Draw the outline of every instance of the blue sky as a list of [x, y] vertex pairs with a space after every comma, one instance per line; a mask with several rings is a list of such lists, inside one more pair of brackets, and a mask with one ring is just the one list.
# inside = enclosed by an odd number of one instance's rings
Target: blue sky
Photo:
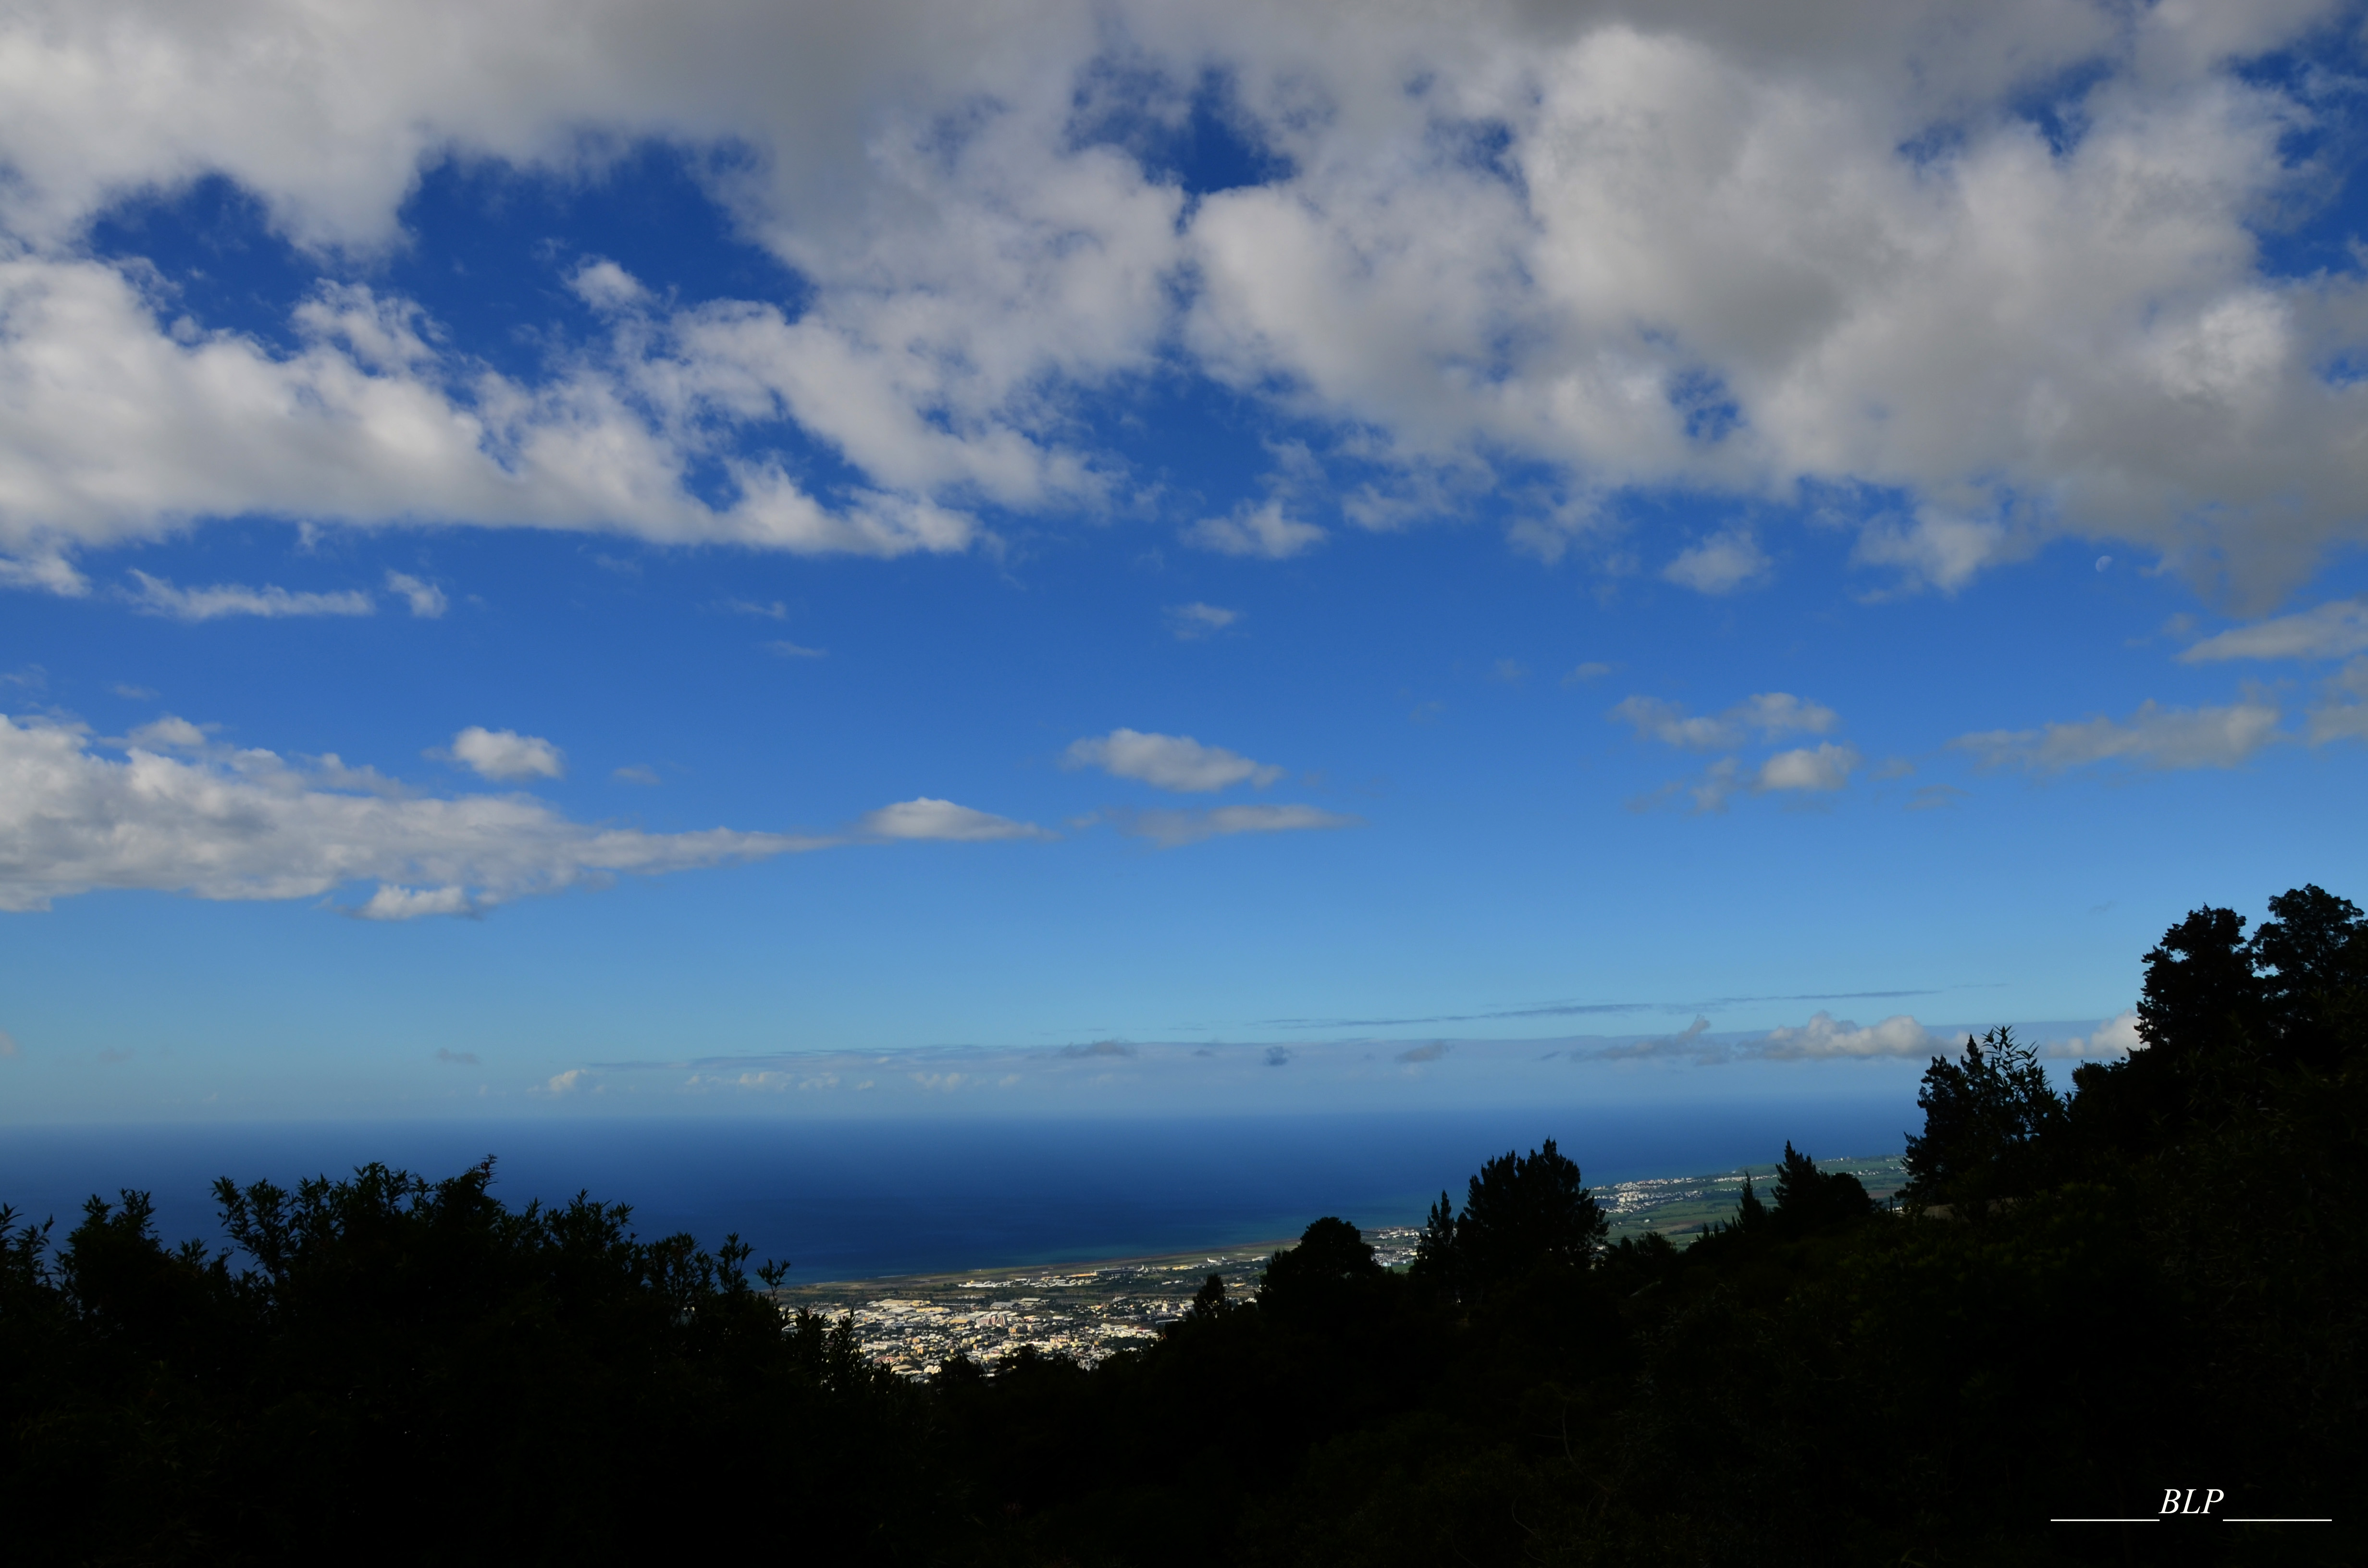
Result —
[[2368, 395], [2356, 7], [1791, 6], [1766, 30], [1715, 7], [1476, 8], [1452, 23], [1322, 6], [766, 7], [618, 6], [21, 6], [0, 54], [0, 1120], [380, 1115], [1237, 1109], [1899, 1092], [1955, 1029], [2020, 1021], [2069, 1062], [2126, 1049], [2140, 954], [2183, 911], [2313, 881], [2358, 896], [2368, 697]]

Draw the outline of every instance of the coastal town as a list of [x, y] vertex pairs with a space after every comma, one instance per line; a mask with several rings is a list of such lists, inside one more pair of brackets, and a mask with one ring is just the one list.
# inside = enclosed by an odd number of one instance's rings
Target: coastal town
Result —
[[[959, 1356], [986, 1366], [1026, 1348], [1090, 1365], [1156, 1338], [1162, 1326], [1180, 1317], [1211, 1275], [1223, 1278], [1229, 1299], [1249, 1300], [1271, 1255], [1293, 1243], [1281, 1238], [1227, 1248], [1131, 1259], [793, 1286], [774, 1292], [784, 1312], [806, 1310], [834, 1321], [849, 1316], [865, 1355], [906, 1377], [928, 1378]], [[1768, 1182], [1775, 1167], [1750, 1166], [1716, 1174], [1607, 1184], [1595, 1189], [1615, 1239], [1657, 1231], [1679, 1241], [1734, 1211], [1745, 1179]], [[1878, 1202], [1896, 1193], [1907, 1178], [1897, 1156], [1823, 1161], [1824, 1167], [1857, 1175]], [[1402, 1225], [1366, 1229], [1379, 1263], [1392, 1269], [1411, 1265], [1420, 1231]]]

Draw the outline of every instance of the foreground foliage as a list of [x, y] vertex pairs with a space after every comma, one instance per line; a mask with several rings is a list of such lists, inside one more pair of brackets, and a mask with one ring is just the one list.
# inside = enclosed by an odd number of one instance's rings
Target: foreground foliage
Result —
[[[847, 1329], [779, 1314], [746, 1275], [746, 1249], [633, 1238], [627, 1210], [586, 1200], [513, 1213], [488, 1195], [491, 1164], [438, 1183], [372, 1166], [344, 1181], [217, 1188], [232, 1254], [161, 1244], [142, 1194], [92, 1203], [66, 1238], [0, 1219], [0, 1526], [14, 1562], [650, 1561], [748, 1544], [795, 1562], [982, 1564], [1891, 1563], [2359, 1561], [2368, 1401], [2361, 1364], [2368, 1285], [2354, 1196], [2368, 1123], [2368, 928], [2351, 904], [2310, 887], [2282, 895], [2251, 938], [2229, 911], [2198, 910], [2147, 956], [2140, 1051], [2055, 1093], [2031, 1048], [2000, 1029], [1927, 1072], [1906, 1206], [1890, 1211], [1789, 1145], [1774, 1185], [1686, 1249], [1656, 1237], [1611, 1244], [1577, 1166], [1552, 1144], [1487, 1161], [1457, 1207], [1441, 1195], [1408, 1275], [1382, 1270], [1353, 1225], [1327, 1217], [1272, 1262], [1255, 1301], [1230, 1301], [1215, 1278], [1156, 1346], [1091, 1369], [1032, 1355], [907, 1385], [863, 1363]], [[2171, 1487], [2217, 1488], [2255, 1514], [2335, 1515], [2327, 1528], [2051, 1527], [2053, 1517], [2154, 1514]]]

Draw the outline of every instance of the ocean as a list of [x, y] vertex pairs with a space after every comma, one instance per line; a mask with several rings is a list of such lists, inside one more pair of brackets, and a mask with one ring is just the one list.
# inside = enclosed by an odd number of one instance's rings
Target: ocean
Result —
[[1911, 1098], [1889, 1097], [1383, 1114], [1028, 1120], [552, 1119], [0, 1128], [0, 1200], [31, 1220], [55, 1215], [60, 1241], [88, 1196], [131, 1188], [151, 1193], [165, 1239], [222, 1242], [210, 1189], [215, 1176], [290, 1183], [374, 1160], [440, 1177], [494, 1154], [497, 1194], [513, 1204], [575, 1194], [633, 1205], [633, 1228], [645, 1238], [686, 1230], [710, 1247], [735, 1232], [764, 1258], [789, 1258], [800, 1282], [1170, 1253], [1293, 1236], [1312, 1219], [1333, 1213], [1366, 1226], [1416, 1223], [1442, 1188], [1460, 1199], [1467, 1177], [1488, 1157], [1554, 1137], [1592, 1183], [1701, 1173], [1774, 1161], [1787, 1140], [1821, 1157], [1895, 1153], [1920, 1119]]

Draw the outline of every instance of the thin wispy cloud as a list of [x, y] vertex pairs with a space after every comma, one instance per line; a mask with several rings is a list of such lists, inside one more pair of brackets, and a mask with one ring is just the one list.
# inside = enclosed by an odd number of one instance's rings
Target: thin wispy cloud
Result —
[[1948, 991], [1983, 988], [1962, 986], [1857, 992], [1720, 996], [1689, 1001], [1650, 1000], [1554, 1003], [1445, 1015], [1358, 1017], [1286, 1018], [1262, 1020], [1258, 1027], [1335, 1029], [1411, 1027], [1453, 1023], [1485, 1022], [1565, 1017], [1612, 1016], [1623, 1014], [1705, 1012], [1775, 1002], [1891, 1000], [1941, 994]]
[[1219, 837], [1247, 835], [1337, 831], [1367, 825], [1362, 818], [1301, 804], [1227, 806], [1197, 810], [1152, 810], [1111, 814], [1112, 824], [1126, 835], [1143, 838], [1162, 848], [1177, 848]]
[[860, 837], [895, 842], [937, 841], [970, 843], [1053, 838], [1058, 835], [1037, 825], [967, 807], [941, 799], [921, 797], [879, 809], [860, 819], [853, 831]]
[[2368, 651], [2368, 597], [2327, 603], [2305, 611], [2233, 629], [2195, 643], [2178, 655], [2183, 663], [2200, 663], [2236, 660], [2331, 660]]
[[1223, 554], [1280, 561], [1303, 554], [1322, 542], [1326, 536], [1323, 528], [1287, 516], [1281, 500], [1270, 500], [1259, 506], [1247, 506], [1229, 516], [1202, 519], [1184, 530], [1187, 542]]
[[1668, 581], [1710, 596], [1726, 595], [1766, 582], [1770, 574], [1773, 563], [1748, 532], [1730, 531], [1718, 534], [1684, 551], [1665, 567], [1662, 575]]
[[1611, 710], [1610, 718], [1630, 724], [1639, 735], [1680, 749], [1709, 750], [1732, 748], [1753, 737], [1770, 742], [1793, 734], [1825, 734], [1839, 727], [1839, 717], [1833, 710], [1784, 692], [1759, 693], [1715, 715], [1691, 715], [1680, 705], [1647, 696], [1630, 696]]
[[370, 594], [359, 590], [323, 592], [293, 591], [275, 585], [216, 585], [185, 588], [136, 570], [130, 574], [138, 587], [130, 596], [135, 607], [147, 613], [191, 622], [245, 617], [267, 619], [328, 617], [364, 617], [376, 614], [377, 603]]
[[1199, 641], [1219, 633], [1237, 624], [1243, 618], [1242, 612], [1200, 602], [1168, 608], [1165, 614], [1171, 632], [1180, 641]]
[[2126, 719], [2094, 718], [2080, 722], [2051, 723], [2036, 730], [1985, 732], [1964, 735], [1949, 744], [1989, 767], [2017, 767], [2038, 773], [2055, 773], [2112, 762], [2160, 770], [2238, 767], [2264, 748], [2289, 738], [2282, 730], [2280, 707], [2264, 699], [2214, 707], [2171, 708], [2149, 700]]

